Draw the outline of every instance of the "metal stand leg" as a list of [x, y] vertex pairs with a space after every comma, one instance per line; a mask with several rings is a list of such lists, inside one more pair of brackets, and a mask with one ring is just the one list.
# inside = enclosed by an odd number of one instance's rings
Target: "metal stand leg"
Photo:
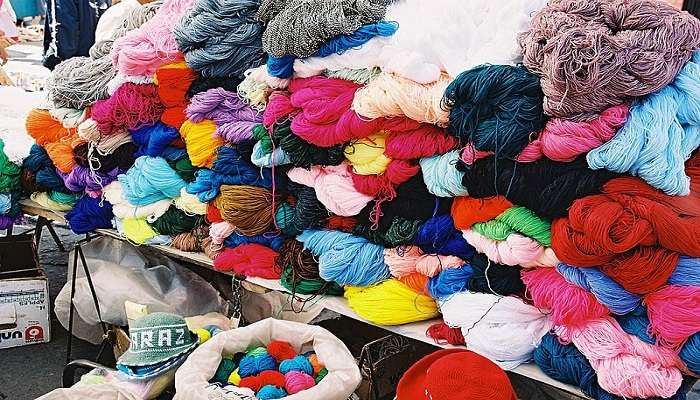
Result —
[[66, 251], [62, 243], [51, 222], [46, 217], [38, 216], [36, 224], [35, 233], [37, 244], [41, 243], [41, 238], [43, 230], [43, 227], [47, 227], [47, 228], [59, 250], [62, 252]]

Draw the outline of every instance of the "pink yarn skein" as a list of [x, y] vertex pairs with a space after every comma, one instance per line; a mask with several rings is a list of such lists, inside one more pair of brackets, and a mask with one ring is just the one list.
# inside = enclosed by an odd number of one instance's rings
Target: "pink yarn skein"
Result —
[[556, 325], [579, 326], [592, 319], [599, 318], [609, 314], [609, 309], [598, 301], [592, 293], [569, 282], [554, 268], [538, 268], [530, 270], [522, 270], [521, 276], [535, 307], [551, 310], [550, 318]]
[[531, 238], [515, 233], [511, 234], [503, 241], [495, 241], [470, 229], [462, 231], [464, 239], [479, 252], [488, 256], [488, 258], [498, 263], [514, 266], [519, 265], [525, 267], [553, 267], [557, 265], [559, 261], [551, 248], [546, 248]]
[[123, 83], [112, 96], [106, 99], [97, 101], [91, 108], [91, 117], [96, 123], [99, 131], [105, 135], [113, 134], [121, 131], [125, 128], [135, 130], [154, 123], [159, 120], [165, 108], [162, 104], [155, 85], [151, 84], [145, 84]]
[[134, 76], [152, 76], [158, 67], [172, 62], [184, 60], [183, 55], [179, 50], [173, 34], [173, 29], [180, 18], [193, 4], [195, 0], [165, 0], [163, 4], [153, 17], [137, 29], [130, 31], [124, 36], [116, 40], [112, 48], [112, 61], [118, 71], [125, 75]]
[[315, 381], [313, 377], [303, 372], [297, 371], [289, 371], [285, 376], [285, 388], [288, 394], [292, 395], [315, 386]]
[[425, 254], [416, 246], [406, 246], [408, 247], [390, 248], [384, 249], [384, 260], [392, 275], [399, 278], [412, 274], [416, 272], [429, 277], [433, 277], [445, 269], [456, 268], [463, 266], [466, 262], [458, 257], [432, 254]]
[[700, 287], [669, 285], [645, 296], [643, 302], [647, 306], [650, 323], [650, 334], [655, 337], [660, 345], [676, 350], [680, 349], [689, 337], [700, 331]]
[[212, 245], [219, 246], [223, 244], [224, 240], [232, 234], [235, 230], [235, 226], [225, 221], [220, 222], [216, 222], [211, 224], [209, 230], [209, 235], [212, 239]]
[[682, 384], [681, 370], [685, 370], [685, 365], [673, 351], [657, 346], [648, 344], [634, 336], [625, 333], [614, 318], [608, 316], [593, 320], [582, 326], [561, 326], [553, 328], [556, 335], [564, 342], [569, 343], [573, 342], [578, 349], [588, 360], [597, 373], [599, 385], [610, 393], [627, 398], [645, 398], [657, 396], [668, 398], [674, 395]]

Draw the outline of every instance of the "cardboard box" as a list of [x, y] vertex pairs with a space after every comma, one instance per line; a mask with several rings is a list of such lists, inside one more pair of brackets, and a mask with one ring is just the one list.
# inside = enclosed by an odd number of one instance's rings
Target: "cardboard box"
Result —
[[37, 343], [44, 343], [50, 341], [50, 316], [48, 280], [44, 272], [39, 266], [36, 256], [34, 236], [30, 234], [25, 234], [0, 238], [0, 349], [20, 346]]

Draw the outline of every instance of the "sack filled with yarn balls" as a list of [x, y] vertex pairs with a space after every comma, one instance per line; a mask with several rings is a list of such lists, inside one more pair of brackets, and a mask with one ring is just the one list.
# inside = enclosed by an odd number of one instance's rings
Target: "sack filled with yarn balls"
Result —
[[253, 186], [243, 185], [221, 185], [219, 194], [215, 200], [215, 204], [219, 211], [222, 218], [236, 227], [236, 231], [244, 235], [253, 236], [269, 231], [273, 223], [273, 204], [279, 204], [279, 198], [273, 198], [272, 192], [266, 189]]
[[43, 146], [47, 144], [56, 142], [71, 138], [77, 134], [74, 128], [68, 129], [63, 127], [61, 123], [52, 117], [48, 110], [34, 109], [28, 113], [25, 125], [27, 133], [34, 139], [38, 145]]
[[518, 155], [529, 142], [533, 135], [541, 131], [546, 121], [542, 108], [543, 95], [538, 78], [522, 67], [503, 65], [483, 65], [461, 73], [450, 84], [446, 89], [442, 105], [449, 110], [448, 132], [458, 137], [462, 143], [471, 142], [477, 150], [495, 152], [498, 157], [512, 158]]
[[462, 333], [469, 348], [490, 359], [506, 370], [511, 370], [532, 358], [532, 353], [539, 343], [540, 339], [551, 329], [552, 324], [547, 315], [537, 308], [525, 303], [517, 297], [462, 291], [439, 300], [439, 304], [445, 323], [451, 327], [462, 327]]
[[685, 162], [700, 145], [700, 137], [697, 116], [697, 111], [700, 106], [700, 52], [699, 50], [683, 68], [673, 82], [659, 91], [634, 102], [631, 108], [628, 120], [612, 139], [598, 148], [591, 151], [586, 157], [591, 170], [604, 168], [616, 172], [638, 176], [652, 186], [661, 190], [670, 195], [688, 195], [690, 191], [690, 178], [685, 173]]
[[493, 156], [478, 160], [470, 166], [458, 162], [457, 168], [465, 172], [462, 182], [472, 198], [486, 198], [502, 194], [513, 204], [526, 207], [539, 216], [545, 218], [555, 218], [565, 216], [569, 207], [577, 199], [599, 193], [604, 183], [618, 175], [605, 170], [592, 171], [588, 168], [584, 157], [579, 157], [575, 161], [564, 163], [543, 159], [529, 163], [519, 163], [514, 161], [500, 160], [496, 163]]
[[[529, 28], [519, 38], [523, 53], [523, 64], [531, 72], [541, 77], [542, 89], [545, 95], [544, 109], [547, 114], [559, 117], [590, 116], [608, 107], [620, 104], [631, 98], [647, 95], [662, 88], [670, 83], [700, 45], [700, 21], [666, 3], [649, 0], [628, 2], [623, 0], [595, 0], [584, 5], [572, 0], [559, 0], [550, 3], [533, 15]], [[657, 59], [667, 60], [662, 64], [654, 64]]]
[[345, 288], [344, 296], [348, 301], [349, 306], [362, 318], [372, 323], [380, 325], [398, 325], [432, 319], [439, 315], [437, 305], [431, 297], [417, 292], [395, 279], [387, 279], [373, 286], [361, 287], [349, 286]]
[[86, 234], [100, 228], [112, 228], [112, 207], [110, 203], [99, 198], [93, 198], [89, 196], [83, 196], [74, 204], [73, 209], [66, 214], [66, 219], [72, 231], [77, 234]]
[[[344, 400], [352, 394], [361, 380], [361, 375], [352, 355], [344, 344], [332, 334], [321, 327], [294, 322], [269, 318], [244, 327], [219, 333], [198, 347], [178, 370], [175, 377], [176, 395], [175, 399], [189, 399], [205, 396], [204, 388], [216, 371], [224, 356], [249, 350], [238, 366], [238, 374], [242, 378], [239, 384], [243, 383], [243, 379], [260, 374], [270, 366], [270, 372], [278, 370], [274, 359], [263, 346], [274, 341], [283, 341], [289, 344], [310, 367], [312, 380], [314, 373], [313, 365], [306, 357], [315, 353], [318, 360], [322, 360], [327, 373], [318, 383], [296, 394], [299, 399], [315, 399]], [[275, 382], [262, 382], [277, 389], [279, 375], [269, 372], [264, 374], [276, 376]], [[259, 370], [256, 374], [250, 373]], [[287, 384], [286, 378], [283, 386]]]
[[[563, 262], [581, 267], [600, 266], [601, 270], [629, 291], [636, 294], [644, 294], [655, 290], [666, 283], [678, 263], [679, 253], [696, 257], [700, 254], [697, 241], [691, 239], [697, 236], [697, 220], [700, 213], [696, 196], [700, 188], [693, 178], [691, 182], [691, 195], [678, 197], [665, 195], [637, 178], [626, 177], [613, 180], [603, 187], [603, 194], [587, 197], [573, 203], [567, 217], [554, 221], [552, 228], [553, 249]], [[694, 167], [686, 169], [690, 177], [697, 177], [700, 170]]]
[[125, 199], [135, 206], [147, 205], [160, 200], [178, 198], [181, 189], [187, 184], [179, 176], [169, 165], [165, 159], [158, 157], [151, 157], [144, 156], [137, 158], [133, 166], [124, 175], [119, 175], [118, 179], [122, 186]]
[[165, 0], [153, 17], [136, 29], [129, 32], [124, 36], [115, 40], [111, 53], [112, 61], [118, 71], [125, 75], [153, 75], [160, 66], [183, 59], [172, 32], [177, 22], [188, 9], [192, 7], [194, 0]]
[[240, 98], [235, 91], [228, 91], [222, 88], [213, 88], [192, 97], [191, 102], [187, 108], [187, 118], [196, 123], [206, 119], [211, 119], [217, 124], [215, 133], [227, 142], [236, 143], [253, 138], [253, 128], [262, 122], [262, 113], [252, 108]]
[[326, 281], [334, 281], [341, 285], [348, 285], [367, 286], [381, 281], [389, 277], [389, 269], [384, 260], [383, 247], [370, 243], [366, 239], [343, 232], [320, 230], [306, 230], [296, 238], [318, 258], [319, 268], [319, 276]]
[[274, 261], [278, 253], [267, 247], [259, 244], [251, 243], [249, 244], [242, 244], [234, 248], [227, 248], [217, 256], [213, 263], [216, 270], [223, 271], [231, 271], [239, 275], [269, 279], [279, 279], [281, 271], [277, 270], [274, 266]]
[[[648, 344], [634, 336], [627, 334], [612, 317], [603, 317], [589, 321], [584, 325], [575, 327], [558, 326], [553, 331], [563, 343], [572, 342], [586, 357], [598, 375], [598, 382], [602, 388], [614, 394], [627, 398], [646, 398], [654, 396], [668, 398], [674, 395], [682, 385], [683, 378], [681, 372], [686, 367], [675, 352], [660, 346]], [[614, 348], [610, 348], [611, 343], [615, 344]], [[640, 369], [640, 365], [647, 366]]]
[[464, 260], [469, 260], [475, 253], [473, 248], [463, 237], [461, 232], [455, 228], [452, 217], [448, 214], [433, 217], [425, 221], [420, 227], [416, 233], [413, 243], [421, 248], [422, 251], [429, 254], [436, 254], [456, 256]]
[[100, 132], [104, 135], [110, 135], [124, 128], [135, 130], [146, 125], [150, 125], [160, 120], [164, 107], [159, 98], [156, 85], [150, 84], [136, 84], [128, 82], [119, 87], [110, 98], [97, 101], [91, 108], [91, 118], [95, 121]]

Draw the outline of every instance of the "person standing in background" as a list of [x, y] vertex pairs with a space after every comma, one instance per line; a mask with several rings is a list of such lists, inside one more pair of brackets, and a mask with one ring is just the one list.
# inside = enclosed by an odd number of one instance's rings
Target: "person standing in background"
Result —
[[95, 32], [99, 18], [104, 11], [110, 6], [110, 0], [47, 0], [44, 36], [44, 52], [42, 64], [51, 71], [60, 62], [75, 56], [88, 56], [90, 47], [95, 43]]

